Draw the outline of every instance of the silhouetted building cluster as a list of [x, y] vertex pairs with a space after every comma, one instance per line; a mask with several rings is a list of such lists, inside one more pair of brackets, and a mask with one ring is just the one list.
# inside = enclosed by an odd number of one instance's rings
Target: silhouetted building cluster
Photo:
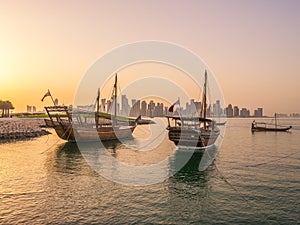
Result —
[[[121, 95], [121, 103], [117, 103], [117, 114], [125, 116], [136, 117], [140, 115], [147, 117], [163, 117], [169, 115], [179, 115], [196, 116], [201, 115], [202, 102], [192, 99], [184, 104], [176, 105], [174, 112], [169, 112], [168, 110], [170, 106], [165, 106], [164, 103], [157, 103], [152, 100], [148, 102], [144, 100], [143, 101], [135, 99], [129, 100], [126, 95]], [[226, 108], [222, 108], [220, 100], [216, 100], [215, 102], [207, 105], [206, 114], [207, 117], [263, 117], [263, 108], [260, 107], [254, 110], [253, 114], [251, 116], [250, 110], [246, 108], [240, 108], [231, 104], [229, 104]], [[113, 114], [115, 109], [114, 103], [111, 99], [109, 100], [103, 98], [100, 102], [100, 111], [109, 113]], [[89, 108], [90, 112], [92, 105], [88, 106], [84, 106]], [[292, 115], [296, 117], [300, 115], [296, 114]]]
[[[165, 106], [164, 103], [156, 102], [155, 103], [153, 99], [148, 102], [144, 100], [143, 101], [134, 99], [131, 100], [131, 105], [129, 100], [126, 95], [121, 95], [121, 104], [117, 103], [117, 114], [125, 116], [136, 117], [140, 115], [147, 117], [163, 117], [169, 115], [182, 115], [195, 116], [200, 115], [202, 104], [200, 101], [198, 102], [193, 99], [190, 100], [190, 102], [185, 103], [185, 108], [180, 105], [176, 105], [175, 111], [171, 113], [168, 110], [170, 106]], [[220, 101], [218, 100], [212, 104], [208, 104], [206, 113], [207, 117], [221, 117], [226, 115], [226, 113], [222, 107]], [[104, 98], [100, 102], [100, 111], [110, 113], [114, 113], [115, 107], [112, 100], [108, 100]], [[84, 106], [89, 108], [89, 110], [91, 106]]]
[[225, 109], [225, 113], [227, 117], [252, 117], [250, 116], [259, 117], [263, 117], [263, 108], [259, 108], [255, 109], [253, 115], [250, 114], [250, 110], [246, 108], [241, 108], [240, 110], [238, 106], [234, 106], [234, 108], [230, 103]]
[[166, 115], [166, 110], [167, 112], [168, 107], [165, 107], [163, 103], [155, 103], [152, 99], [148, 104], [146, 101], [142, 101], [134, 99], [131, 100], [132, 104], [132, 108], [128, 103], [128, 100], [126, 96], [127, 95], [122, 95], [122, 108], [120, 112], [121, 115], [128, 115], [132, 117], [136, 117], [140, 115], [142, 116], [151, 117], [162, 117]]
[[300, 117], [300, 113], [293, 113], [289, 115], [291, 116], [289, 117]]

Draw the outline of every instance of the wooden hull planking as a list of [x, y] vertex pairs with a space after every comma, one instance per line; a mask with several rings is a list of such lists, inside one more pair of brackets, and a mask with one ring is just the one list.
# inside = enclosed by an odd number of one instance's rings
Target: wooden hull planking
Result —
[[219, 132], [198, 131], [197, 130], [185, 129], [181, 129], [178, 127], [170, 127], [169, 130], [168, 137], [169, 135], [169, 140], [173, 141], [176, 145], [181, 146], [202, 147], [206, 147], [214, 144], [217, 139], [219, 135]]
[[112, 129], [106, 130], [108, 129], [103, 130], [102, 128], [95, 129], [97, 128], [81, 128], [61, 129], [61, 127], [56, 126], [58, 127], [54, 127], [54, 128], [56, 132], [59, 137], [65, 140], [72, 141], [94, 141], [99, 140], [103, 141], [120, 139], [131, 138], [132, 138], [132, 134], [136, 126], [120, 129], [117, 126], [114, 130], [111, 126], [110, 128]]

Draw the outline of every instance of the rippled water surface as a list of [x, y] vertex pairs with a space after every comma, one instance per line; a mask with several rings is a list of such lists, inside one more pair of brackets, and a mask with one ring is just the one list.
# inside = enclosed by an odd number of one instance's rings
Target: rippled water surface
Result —
[[[54, 134], [31, 140], [6, 143], [0, 143], [0, 223], [7, 224], [18, 224], [22, 223], [35, 224], [47, 223], [58, 224], [73, 223], [88, 224], [186, 224], [191, 223], [200, 224], [213, 224], [217, 223], [236, 224], [297, 224], [300, 220], [300, 132], [300, 120], [295, 119], [291, 120], [286, 119], [281, 122], [296, 127], [290, 133], [258, 133], [252, 134], [250, 130], [252, 119], [228, 119], [227, 128], [223, 143], [213, 164], [204, 171], [199, 171], [198, 168], [202, 153], [194, 154], [186, 166], [174, 175], [160, 183], [146, 186], [128, 186], [113, 182], [103, 177], [89, 165], [79, 150], [76, 144], [62, 141]], [[173, 144], [164, 139], [161, 145], [154, 151], [143, 154], [138, 150], [130, 150], [124, 145], [117, 143], [109, 143], [109, 149], [110, 153], [124, 162], [142, 165], [159, 161], [171, 154], [174, 150]], [[185, 151], [178, 150], [170, 159], [168, 165], [170, 171]], [[137, 137], [140, 135], [147, 130], [137, 130]], [[127, 176], [135, 176], [131, 173]]]

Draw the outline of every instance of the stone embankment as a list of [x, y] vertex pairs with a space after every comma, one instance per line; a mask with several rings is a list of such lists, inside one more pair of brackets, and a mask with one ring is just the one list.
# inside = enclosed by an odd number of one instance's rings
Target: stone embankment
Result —
[[41, 127], [46, 125], [45, 124], [44, 119], [30, 118], [0, 118], [0, 140], [15, 139], [31, 138], [49, 134], [51, 133]]

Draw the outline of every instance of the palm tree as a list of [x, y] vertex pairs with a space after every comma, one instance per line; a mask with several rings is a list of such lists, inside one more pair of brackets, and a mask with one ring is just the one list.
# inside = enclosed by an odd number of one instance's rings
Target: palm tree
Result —
[[14, 108], [11, 102], [7, 100], [5, 101], [0, 100], [0, 110], [2, 110], [2, 111], [1, 117], [7, 117], [11, 116], [8, 114], [10, 114], [10, 110], [14, 109]]

